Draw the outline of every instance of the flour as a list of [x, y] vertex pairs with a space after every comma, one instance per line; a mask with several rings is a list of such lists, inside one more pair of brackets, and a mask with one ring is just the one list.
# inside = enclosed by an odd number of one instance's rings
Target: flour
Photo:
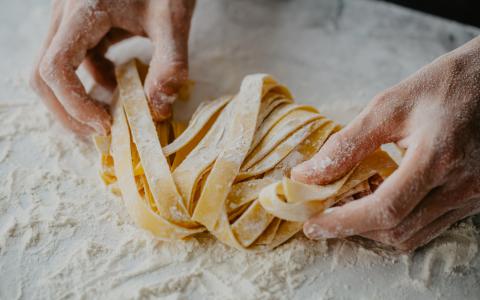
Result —
[[[325, 272], [334, 272], [345, 267], [371, 272], [403, 265], [410, 270], [397, 278], [402, 282], [411, 282], [410, 287], [423, 288], [432, 284], [431, 276], [442, 276], [460, 268], [466, 268], [477, 255], [478, 235], [470, 221], [446, 233], [421, 252], [402, 261], [401, 256], [348, 241], [335, 240], [326, 242], [310, 241], [300, 236], [272, 252], [259, 254], [245, 253], [229, 248], [206, 236], [181, 242], [160, 242], [131, 223], [120, 200], [112, 196], [105, 190], [95, 174], [96, 153], [91, 144], [74, 138], [59, 127], [42, 107], [37, 108], [34, 102], [20, 106], [3, 100], [1, 115], [16, 117], [2, 118], [0, 126], [6, 130], [15, 150], [1, 166], [2, 177], [1, 208], [2, 216], [0, 230], [0, 252], [3, 271], [11, 270], [13, 276], [2, 279], [2, 297], [8, 295], [28, 297], [35, 289], [37, 298], [88, 298], [102, 295], [112, 297], [144, 299], [155, 297], [202, 297], [234, 299], [240, 298], [257, 299], [292, 298], [298, 291], [327, 280]], [[437, 263], [444, 265], [439, 274], [431, 274]], [[319, 287], [324, 296], [335, 292]], [[354, 292], [352, 288], [344, 288], [347, 294]], [[367, 282], [376, 292], [379, 287]], [[22, 266], [23, 271], [16, 269], [17, 264]]]
[[[225, 246], [207, 235], [178, 242], [160, 242], [132, 223], [121, 200], [108, 192], [98, 178], [97, 154], [90, 140], [79, 139], [62, 129], [28, 88], [28, 71], [46, 29], [49, 5], [36, 0], [3, 2], [2, 21], [7, 23], [0, 35], [2, 46], [8, 48], [8, 58], [0, 61], [2, 94], [0, 104], [0, 299], [86, 299], [95, 298], [132, 299], [166, 298], [170, 299], [211, 298], [234, 299], [359, 299], [392, 298], [429, 299], [433, 298], [476, 299], [480, 291], [477, 280], [480, 261], [478, 251], [479, 235], [472, 221], [464, 222], [413, 255], [398, 254], [363, 240], [357, 241], [343, 240], [311, 241], [300, 235], [268, 254], [243, 253]], [[243, 75], [260, 71], [273, 74], [293, 88], [298, 102], [315, 105], [332, 119], [347, 123], [375, 93], [395, 82], [455, 45], [445, 45], [444, 35], [453, 34], [455, 43], [460, 44], [479, 31], [375, 2], [345, 0], [341, 12], [335, 1], [304, 1], [310, 5], [305, 8], [292, 0], [264, 5], [257, 1], [205, 1], [198, 1], [191, 39], [191, 77], [196, 82], [192, 101], [179, 103], [187, 117], [201, 101], [236, 90]], [[129, 51], [140, 56], [139, 49], [152, 48], [143, 44]], [[269, 15], [268, 21], [259, 17]]]
[[321, 172], [334, 163], [332, 159], [330, 157], [326, 157], [323, 159], [319, 160], [315, 160], [313, 165], [312, 170], [313, 171], [316, 173], [317, 173]]

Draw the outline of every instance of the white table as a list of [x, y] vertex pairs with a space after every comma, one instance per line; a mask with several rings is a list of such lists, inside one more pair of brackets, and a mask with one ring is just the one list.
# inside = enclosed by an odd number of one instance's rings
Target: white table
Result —
[[[344, 241], [311, 242], [300, 237], [270, 253], [260, 255], [239, 253], [208, 238], [172, 243], [159, 242], [132, 224], [121, 202], [104, 190], [96, 174], [97, 157], [91, 143], [77, 139], [58, 126], [27, 87], [29, 71], [47, 28], [49, 16], [48, 0], [5, 1], [0, 4], [0, 122], [0, 299], [29, 298], [129, 298], [168, 297], [172, 299], [199, 297], [207, 298], [364, 299], [386, 298], [393, 299], [478, 299], [480, 292], [480, 257], [477, 253], [479, 236], [469, 228], [448, 233], [440, 241], [413, 256], [377, 255], [372, 250]], [[477, 29], [379, 2], [362, 0], [240, 1], [200, 0], [194, 17], [190, 48], [191, 77], [197, 82], [192, 101], [182, 104], [189, 112], [202, 100], [237, 91], [243, 75], [257, 72], [270, 73], [291, 88], [298, 101], [318, 106], [324, 114], [340, 122], [348, 122], [377, 93], [395, 83], [438, 56], [455, 48], [480, 33]], [[456, 258], [447, 253], [458, 253]]]

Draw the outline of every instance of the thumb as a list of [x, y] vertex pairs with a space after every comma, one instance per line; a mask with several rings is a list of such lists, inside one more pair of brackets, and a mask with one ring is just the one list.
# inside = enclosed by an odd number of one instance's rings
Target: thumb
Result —
[[382, 95], [379, 100], [375, 99], [346, 127], [329, 138], [317, 154], [309, 160], [302, 163], [292, 169], [291, 174], [292, 179], [309, 184], [326, 184], [332, 182], [346, 174], [360, 161], [378, 148], [383, 144], [388, 143], [394, 140], [394, 129], [399, 127], [394, 123], [398, 123], [398, 118], [394, 117], [393, 110], [378, 109], [386, 104], [381, 102], [384, 97]]

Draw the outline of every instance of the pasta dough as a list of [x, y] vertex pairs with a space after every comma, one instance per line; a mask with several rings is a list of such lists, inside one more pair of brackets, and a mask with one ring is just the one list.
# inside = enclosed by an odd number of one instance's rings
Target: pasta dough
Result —
[[313, 107], [295, 104], [288, 89], [277, 83], [270, 75], [256, 74], [245, 77], [237, 94], [233, 96], [226, 96], [200, 105], [187, 126], [174, 120], [156, 123], [152, 119], [143, 89], [144, 72], [139, 72], [138, 62], [132, 61], [118, 68], [116, 74], [118, 83], [117, 102], [114, 108], [111, 136], [97, 136], [95, 141], [101, 155], [101, 177], [114, 193], [121, 195], [130, 214], [137, 224], [163, 239], [182, 239], [206, 230], [222, 242], [239, 249], [260, 250], [271, 249], [281, 244], [301, 230], [303, 221], [340, 201], [344, 201], [371, 192], [375, 181], [383, 180], [398, 167], [385, 152], [378, 150], [365, 159], [348, 174], [336, 182], [324, 186], [308, 185], [293, 181], [286, 176], [292, 166], [309, 158], [318, 151], [329, 136], [340, 129], [338, 125], [322, 116]]

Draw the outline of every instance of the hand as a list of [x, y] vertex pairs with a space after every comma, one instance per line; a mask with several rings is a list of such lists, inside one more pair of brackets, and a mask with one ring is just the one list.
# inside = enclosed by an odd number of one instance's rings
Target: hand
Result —
[[150, 68], [145, 81], [145, 91], [148, 97], [154, 119], [159, 120], [168, 117], [171, 112], [170, 104], [175, 100], [179, 89], [185, 82], [188, 76], [188, 36], [195, 0], [125, 0], [121, 1], [111, 0], [82, 1], [70, 0], [54, 0], [51, 25], [37, 64], [31, 77], [31, 85], [48, 107], [64, 125], [80, 134], [89, 134], [93, 132], [106, 135], [110, 130], [111, 118], [104, 106], [90, 98], [76, 74], [76, 70], [82, 62], [98, 84], [112, 90], [116, 86], [113, 63], [104, 56], [109, 46], [133, 35], [148, 36], [154, 44], [154, 51]]
[[373, 194], [332, 209], [313, 218], [304, 224], [304, 233], [311, 238], [330, 238], [360, 235], [395, 247], [402, 250], [411, 250], [427, 243], [457, 221], [480, 212], [480, 36], [461, 47], [441, 57], [398, 84], [380, 94], [345, 128], [330, 138], [319, 152], [310, 160], [299, 165], [292, 170], [293, 179], [307, 183], [325, 184], [339, 178], [354, 167], [360, 160], [383, 144], [395, 142], [407, 151], [399, 167]]

